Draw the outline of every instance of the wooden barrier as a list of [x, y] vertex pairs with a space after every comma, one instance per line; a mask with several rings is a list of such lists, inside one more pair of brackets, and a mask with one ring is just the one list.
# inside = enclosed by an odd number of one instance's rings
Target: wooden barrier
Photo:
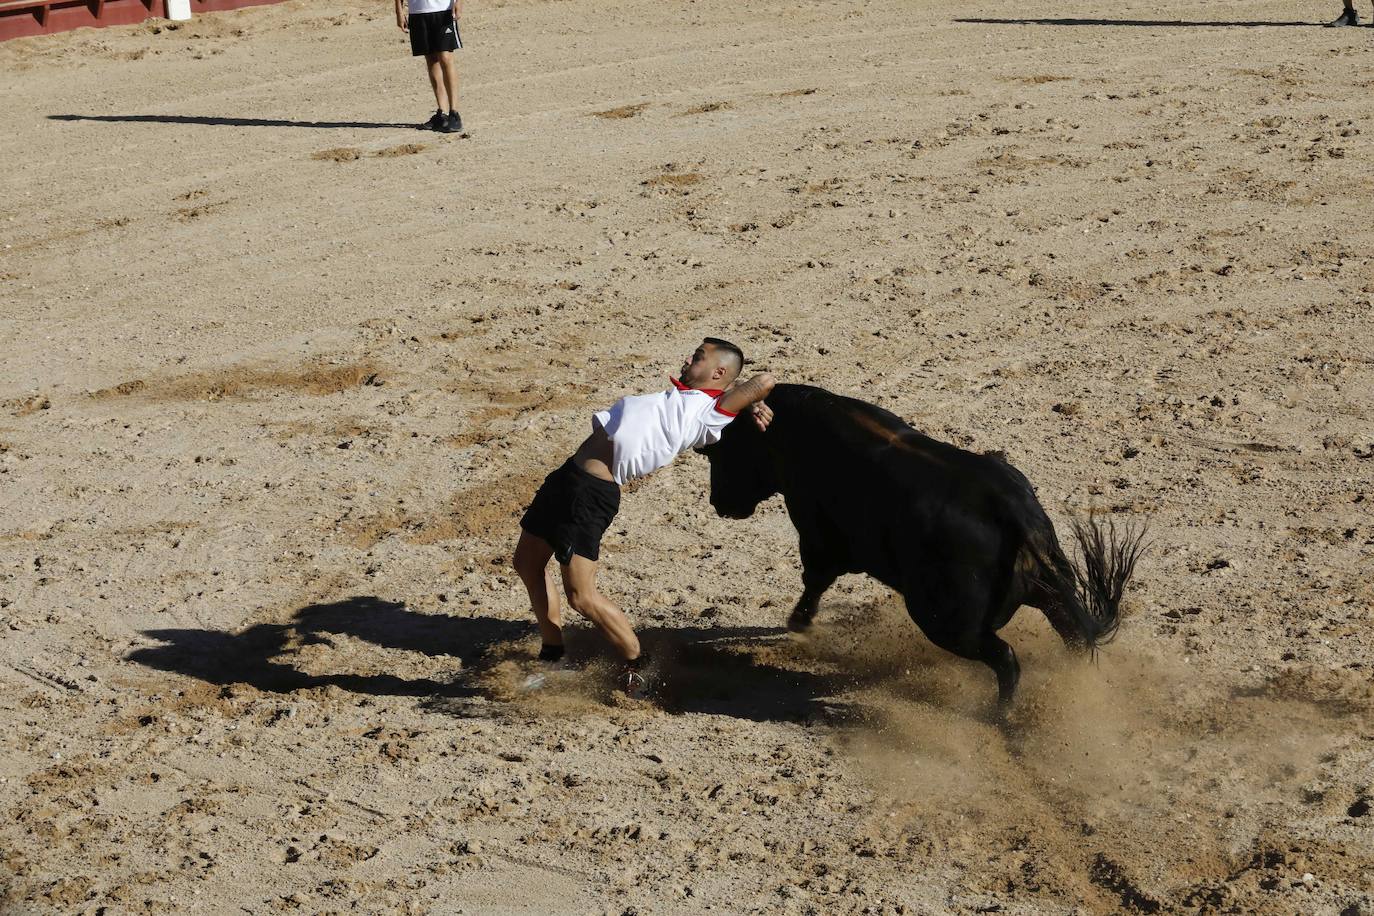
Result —
[[[165, 17], [165, 0], [0, 0], [0, 41], [21, 37], [55, 33], [77, 28], [135, 24], [153, 17]], [[192, 14], [229, 10], [277, 2], [281, 0], [191, 0]]]

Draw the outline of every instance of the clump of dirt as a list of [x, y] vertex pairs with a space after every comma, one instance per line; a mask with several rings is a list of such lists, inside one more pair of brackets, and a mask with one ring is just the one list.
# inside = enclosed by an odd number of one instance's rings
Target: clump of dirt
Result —
[[47, 410], [51, 408], [51, 400], [45, 395], [31, 395], [23, 397], [8, 399], [0, 403], [3, 408], [12, 412], [14, 416], [19, 417], [27, 416], [42, 410]]
[[414, 143], [409, 143], [378, 150], [371, 155], [376, 158], [391, 158], [417, 154], [428, 148], [428, 144]]
[[96, 400], [107, 400], [138, 395], [151, 399], [170, 401], [212, 401], [244, 397], [257, 390], [278, 389], [319, 396], [334, 394], [373, 383], [379, 372], [371, 362], [336, 366], [309, 366], [295, 369], [244, 368], [205, 372], [157, 382], [137, 379], [92, 392], [90, 397]]
[[230, 201], [218, 201], [179, 209], [175, 211], [174, 216], [179, 222], [190, 222], [200, 219], [217, 211], [227, 206]]
[[108, 388], [98, 390], [91, 393], [92, 399], [101, 400], [126, 396], [142, 391], [147, 388], [147, 383], [140, 379], [135, 379], [112, 386]]
[[642, 186], [660, 188], [673, 188], [678, 189], [698, 184], [703, 180], [703, 176], [695, 172], [688, 172], [684, 173], [671, 173], [654, 176], [641, 182]]
[[593, 112], [593, 116], [605, 119], [626, 119], [635, 117], [649, 107], [648, 103], [639, 103], [619, 107], [602, 111]]
[[717, 101], [703, 104], [689, 108], [679, 114], [682, 116], [697, 115], [733, 109], [735, 105], [728, 101]]
[[348, 147], [339, 147], [316, 151], [310, 155], [312, 159], [324, 161], [341, 162], [355, 161], [361, 158], [363, 154], [358, 148]]

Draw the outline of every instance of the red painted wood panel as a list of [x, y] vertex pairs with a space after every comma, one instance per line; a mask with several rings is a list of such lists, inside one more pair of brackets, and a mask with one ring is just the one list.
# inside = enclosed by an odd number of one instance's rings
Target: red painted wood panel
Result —
[[[0, 0], [0, 41], [21, 37], [55, 33], [77, 28], [134, 24], [153, 17], [165, 17], [165, 0]], [[277, 2], [281, 0], [191, 0], [192, 14], [229, 10]]]

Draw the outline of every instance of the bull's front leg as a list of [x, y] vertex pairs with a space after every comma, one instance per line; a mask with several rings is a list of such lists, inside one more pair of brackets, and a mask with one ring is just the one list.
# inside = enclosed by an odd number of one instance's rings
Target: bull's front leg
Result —
[[809, 629], [818, 610], [819, 600], [824, 593], [833, 583], [838, 576], [827, 568], [820, 568], [806, 564], [803, 558], [803, 592], [787, 622], [787, 628], [793, 632], [803, 632]]

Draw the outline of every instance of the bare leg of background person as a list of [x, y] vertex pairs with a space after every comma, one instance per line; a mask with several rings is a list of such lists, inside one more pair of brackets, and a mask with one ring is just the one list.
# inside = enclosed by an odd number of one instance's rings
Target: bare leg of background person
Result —
[[439, 55], [443, 81], [447, 100], [447, 107], [439, 106], [446, 112], [453, 112], [458, 110], [458, 98], [459, 78], [453, 52], [444, 52]]
[[443, 55], [438, 53], [427, 53], [425, 56], [428, 74], [436, 100], [437, 110], [446, 113], [450, 110], [448, 93], [443, 76], [441, 59]]

